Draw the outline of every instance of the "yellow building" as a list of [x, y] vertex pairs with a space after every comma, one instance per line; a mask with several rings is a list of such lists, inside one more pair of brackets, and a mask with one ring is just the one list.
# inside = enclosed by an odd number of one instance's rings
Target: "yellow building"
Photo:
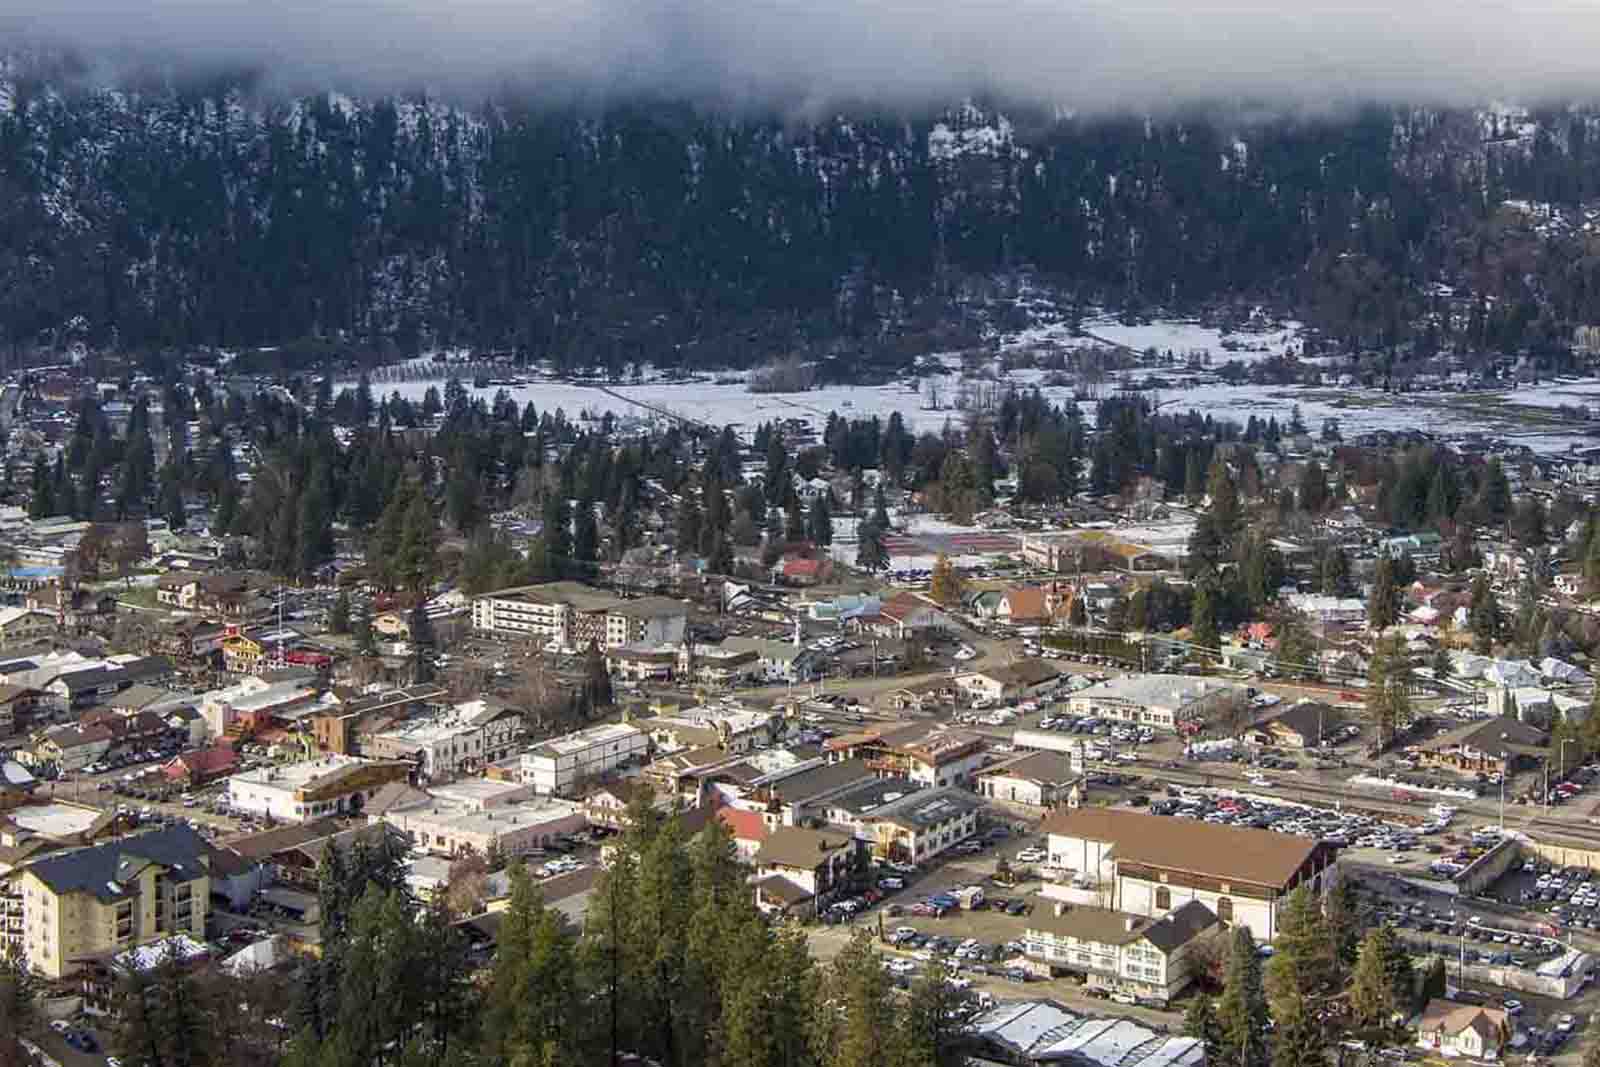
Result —
[[240, 632], [232, 632], [225, 638], [222, 645], [225, 670], [237, 674], [254, 674], [265, 650], [260, 642]]
[[182, 825], [44, 857], [24, 869], [17, 883], [22, 897], [24, 959], [35, 971], [57, 980], [75, 973], [83, 963], [183, 933], [204, 941], [210, 900], [212, 847], [191, 828]]

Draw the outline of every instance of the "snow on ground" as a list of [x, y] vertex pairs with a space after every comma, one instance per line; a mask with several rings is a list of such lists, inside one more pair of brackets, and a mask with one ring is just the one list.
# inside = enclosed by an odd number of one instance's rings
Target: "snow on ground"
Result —
[[1498, 395], [1506, 404], [1544, 408], [1573, 407], [1586, 407], [1600, 403], [1600, 380], [1558, 379], [1554, 381], [1508, 390]]
[[1036, 325], [1006, 336], [1000, 341], [1003, 351], [1044, 346], [1071, 349], [1101, 346], [1122, 346], [1140, 353], [1151, 350], [1180, 357], [1203, 352], [1213, 366], [1231, 361], [1248, 362], [1301, 352], [1301, 323], [1288, 322], [1273, 330], [1230, 332], [1202, 325], [1196, 320], [1157, 320], [1141, 325], [1124, 325], [1114, 317], [1101, 315], [1084, 320], [1080, 326], [1081, 336], [1073, 336], [1068, 322], [1059, 322]]

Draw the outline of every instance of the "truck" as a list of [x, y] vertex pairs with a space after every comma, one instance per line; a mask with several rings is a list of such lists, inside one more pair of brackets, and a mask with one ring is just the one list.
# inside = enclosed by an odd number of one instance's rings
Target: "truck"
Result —
[[972, 910], [976, 907], [981, 907], [985, 899], [984, 890], [979, 886], [973, 885], [957, 890], [952, 894], [957, 898], [963, 910]]

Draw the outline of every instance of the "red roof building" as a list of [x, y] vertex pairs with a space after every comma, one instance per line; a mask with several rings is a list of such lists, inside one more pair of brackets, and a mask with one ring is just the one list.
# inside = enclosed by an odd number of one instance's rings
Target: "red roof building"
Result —
[[218, 745], [212, 747], [180, 754], [163, 767], [163, 773], [171, 781], [197, 785], [230, 775], [238, 769], [239, 762], [237, 752], [229, 745]]
[[716, 812], [717, 818], [729, 827], [741, 857], [747, 860], [753, 857], [767, 837], [769, 832], [761, 813], [723, 805]]

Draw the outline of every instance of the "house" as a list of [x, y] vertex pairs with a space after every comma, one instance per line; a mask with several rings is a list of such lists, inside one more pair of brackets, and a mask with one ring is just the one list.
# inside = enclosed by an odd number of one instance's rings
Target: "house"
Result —
[[159, 576], [156, 585], [157, 601], [166, 606], [186, 611], [201, 611], [217, 603], [219, 599], [242, 594], [250, 590], [250, 580], [247, 574], [240, 572], [208, 573], [192, 573], [180, 571]]
[[449, 693], [442, 686], [423, 684], [346, 701], [313, 715], [311, 719], [312, 732], [319, 749], [324, 752], [341, 755], [360, 755], [360, 738], [394, 722], [408, 719], [442, 703]]
[[25, 686], [6, 684], [0, 684], [0, 740], [25, 731], [30, 724], [38, 697], [38, 692]]
[[1276, 937], [1280, 907], [1291, 892], [1303, 884], [1319, 895], [1331, 885], [1337, 866], [1336, 850], [1314, 839], [1256, 829], [1169, 818], [1121, 809], [1081, 808], [1050, 813], [1041, 825], [1048, 842], [1048, 872], [1042, 895], [1070, 903], [1087, 904], [1150, 917], [1161, 917], [1192, 900], [1202, 902], [1224, 925], [1245, 924], [1259, 942]]
[[1045, 589], [1038, 587], [1021, 587], [1006, 590], [1002, 595], [994, 613], [994, 618], [998, 621], [1016, 626], [1037, 625], [1048, 620], [1050, 613]]
[[204, 941], [210, 906], [210, 867], [215, 849], [189, 826], [180, 825], [42, 857], [21, 870], [20, 885], [23, 904], [24, 958], [30, 966], [48, 978], [60, 979], [75, 971], [86, 958], [137, 947], [183, 932]]
[[169, 781], [185, 788], [194, 788], [231, 775], [239, 768], [239, 757], [234, 748], [224, 743], [210, 747], [181, 753], [162, 767], [162, 772]]
[[791, 642], [751, 637], [730, 636], [718, 647], [738, 653], [753, 653], [757, 667], [756, 676], [768, 682], [800, 681], [812, 676], [815, 669], [812, 663], [813, 655], [803, 647]]
[[1264, 744], [1303, 749], [1317, 747], [1343, 727], [1342, 717], [1336, 709], [1322, 702], [1302, 700], [1277, 713], [1256, 726], [1253, 731]]
[[38, 641], [54, 635], [57, 631], [56, 615], [22, 606], [0, 608], [0, 647], [12, 647]]
[[903, 640], [910, 635], [930, 631], [948, 631], [954, 628], [954, 624], [948, 615], [934, 602], [917, 594], [905, 592], [878, 603], [875, 611], [867, 608], [850, 616], [846, 626], [854, 632], [871, 634]]
[[800, 825], [809, 819], [821, 817], [832, 800], [861, 785], [879, 777], [862, 758], [829, 763], [816, 758], [760, 777], [752, 782], [737, 806], [760, 812], [769, 827]]
[[1469, 1057], [1473, 1059], [1492, 1059], [1498, 1057], [1510, 1035], [1508, 1016], [1504, 1010], [1481, 1005], [1460, 1003], [1435, 997], [1428, 1002], [1416, 1026], [1419, 1046], [1449, 1055]]
[[363, 754], [376, 759], [412, 760], [424, 776], [434, 781], [480, 770], [485, 765], [511, 756], [524, 730], [521, 711], [493, 698], [488, 697], [462, 703], [436, 715], [405, 720], [386, 730], [374, 733], [362, 740]]
[[970, 699], [994, 702], [1025, 700], [1052, 690], [1060, 683], [1064, 673], [1049, 661], [1037, 658], [1027, 658], [1007, 665], [955, 675], [955, 683]]
[[728, 753], [743, 753], [769, 746], [775, 742], [783, 727], [782, 719], [770, 711], [747, 709], [735, 704], [699, 707], [639, 721], [638, 726], [647, 732], [657, 749], [666, 752], [689, 748], [714, 746]]
[[738, 854], [741, 860], [752, 862], [771, 833], [760, 813], [746, 810], [728, 805], [721, 805], [716, 810], [715, 817], [727, 826], [732, 837]]
[[831, 901], [845, 886], [858, 853], [858, 843], [849, 834], [792, 826], [775, 828], [761, 844], [752, 859], [758, 873], [753, 883], [757, 907], [764, 913], [814, 915]]
[[59, 584], [51, 583], [31, 591], [25, 596], [24, 605], [28, 610], [42, 613], [55, 617], [61, 626], [74, 630], [81, 629], [97, 619], [114, 615], [116, 611], [116, 598], [113, 594], [94, 592], [84, 589], [75, 589], [63, 594]]
[[80, 771], [98, 760], [109, 751], [112, 741], [112, 732], [103, 725], [92, 724], [88, 726], [68, 726], [51, 729], [38, 736], [30, 749], [19, 752], [19, 758], [31, 757], [34, 765], [52, 764], [63, 773]]
[[1035, 751], [1020, 754], [979, 771], [975, 777], [978, 794], [989, 799], [1041, 808], [1052, 808], [1066, 802], [1070, 793], [1082, 780], [1082, 772], [1074, 770], [1074, 761], [1069, 753], [1057, 751]]
[[773, 569], [772, 574], [773, 581], [795, 586], [812, 586], [818, 584], [824, 572], [825, 561], [820, 559], [796, 557], [783, 558]]
[[1216, 936], [1222, 928], [1216, 916], [1200, 901], [1189, 901], [1158, 919], [1086, 905], [1076, 906], [1057, 901], [1050, 907], [1036, 907], [1027, 920], [1023, 940], [1025, 956], [1046, 965], [1053, 976], [1068, 974], [1082, 976], [1088, 988], [1128, 994], [1166, 1004], [1189, 985], [1195, 973], [1191, 958], [1205, 940]]
[[606, 663], [611, 676], [631, 682], [662, 682], [672, 679], [675, 668], [682, 674], [690, 665], [685, 663], [685, 648], [669, 645], [625, 645], [605, 650]]

